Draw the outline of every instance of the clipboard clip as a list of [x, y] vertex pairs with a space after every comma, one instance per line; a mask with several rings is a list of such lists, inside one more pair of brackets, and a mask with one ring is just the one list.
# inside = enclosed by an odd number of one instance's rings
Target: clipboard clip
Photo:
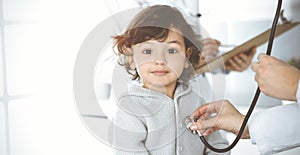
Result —
[[289, 24], [293, 21], [292, 20], [288, 20], [285, 16], [284, 18], [284, 11], [283, 9], [280, 13], [279, 18], [280, 16], [280, 20], [282, 24]]

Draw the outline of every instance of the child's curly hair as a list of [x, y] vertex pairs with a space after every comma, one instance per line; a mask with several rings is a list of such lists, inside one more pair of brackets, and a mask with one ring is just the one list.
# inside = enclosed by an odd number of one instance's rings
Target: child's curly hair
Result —
[[[151, 6], [143, 10], [135, 16], [127, 28], [127, 29], [122, 35], [118, 35], [113, 37], [115, 39], [114, 46], [115, 47], [117, 46], [119, 58], [119, 64], [124, 66], [129, 74], [133, 75], [132, 79], [134, 80], [139, 78], [139, 76], [135, 69], [130, 68], [130, 63], [126, 57], [127, 56], [133, 56], [127, 49], [136, 44], [150, 40], [157, 40], [162, 42], [167, 39], [170, 28], [175, 28], [179, 30], [183, 37], [186, 49], [186, 52], [189, 48], [190, 54], [186, 55], [189, 61], [192, 65], [193, 68], [199, 63], [201, 50], [202, 50], [201, 45], [200, 36], [195, 33], [192, 28], [186, 21], [180, 11], [176, 8], [164, 5], [154, 5], [156, 6]], [[184, 72], [187, 70], [185, 68]]]

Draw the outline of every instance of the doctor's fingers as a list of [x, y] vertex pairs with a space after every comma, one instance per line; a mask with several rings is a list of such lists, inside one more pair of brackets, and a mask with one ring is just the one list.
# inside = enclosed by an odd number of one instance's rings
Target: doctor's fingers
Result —
[[218, 46], [220, 46], [221, 42], [218, 40], [210, 38], [206, 38], [204, 39], [200, 42], [204, 45], [209, 44], [214, 44]]
[[217, 130], [221, 130], [219, 128], [213, 127], [206, 130], [202, 131], [199, 132], [204, 136], [207, 136], [211, 134]]
[[241, 57], [240, 56], [236, 56], [228, 60], [228, 64], [226, 64], [225, 68], [233, 71], [237, 71], [240, 72], [248, 68], [249, 64], [250, 66], [249, 62], [245, 62], [247, 61], [245, 60]]
[[239, 57], [244, 63], [245, 64], [248, 66], [250, 66], [251, 63], [253, 58], [253, 55], [246, 55], [245, 53], [241, 53], [238, 55]]
[[257, 60], [259, 61], [252, 63], [251, 69], [255, 72], [257, 72], [258, 68], [261, 66], [263, 66], [268, 63], [268, 59], [270, 59], [267, 57], [271, 57], [263, 53], [261, 53], [257, 56]]
[[220, 44], [221, 43], [217, 40], [215, 40], [211, 38], [207, 38], [203, 40], [202, 41], [203, 47], [202, 54], [204, 57], [209, 56], [216, 56], [219, 51], [218, 47]]
[[203, 48], [202, 52], [201, 53], [204, 57], [211, 56], [216, 56], [217, 55], [219, 51], [217, 46], [212, 44], [206, 44], [208, 45], [204, 45]]
[[253, 62], [251, 66], [251, 68], [253, 72], [257, 73], [260, 66], [259, 62]]
[[261, 77], [260, 78], [259, 74], [255, 74], [254, 80], [255, 80], [259, 88], [262, 89], [261, 87], [263, 83], [263, 81]]
[[195, 122], [195, 124], [194, 122], [190, 128], [193, 130], [198, 130], [202, 133], [208, 132], [206, 131], [213, 129], [211, 128], [217, 129], [219, 125], [217, 122], [218, 121], [218, 117], [211, 117], [208, 119], [204, 120]]
[[207, 103], [199, 107], [191, 114], [191, 118], [200, 118], [201, 116], [204, 117], [210, 114], [215, 113], [219, 113], [220, 109], [224, 108], [223, 107], [223, 105], [225, 102], [229, 102], [226, 100], [218, 100], [220, 101], [216, 101], [209, 103]]
[[276, 61], [276, 58], [265, 54], [264, 53], [260, 53], [257, 57], [258, 63], [262, 64], [263, 65], [267, 65], [274, 62], [275, 59]]
[[204, 116], [204, 117], [207, 116], [209, 105], [210, 104], [204, 104], [204, 105], [199, 107], [192, 113], [190, 117], [193, 119], [196, 118], [200, 118]]
[[251, 48], [251, 52], [246, 54], [248, 55], [247, 56], [251, 58], [251, 60], [252, 60], [257, 50], [256, 47], [257, 46]]

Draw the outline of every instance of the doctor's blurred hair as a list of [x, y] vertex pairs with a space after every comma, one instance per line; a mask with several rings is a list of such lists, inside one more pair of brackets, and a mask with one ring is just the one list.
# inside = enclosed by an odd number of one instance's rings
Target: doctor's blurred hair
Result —
[[[190, 64], [191, 64], [189, 68], [185, 69], [182, 74], [193, 74], [191, 70], [199, 63], [200, 59], [200, 54], [202, 50], [201, 37], [195, 33], [191, 25], [189, 25], [185, 19], [180, 11], [176, 8], [164, 5], [154, 5], [156, 6], [151, 6], [144, 9], [135, 16], [129, 25], [124, 33], [120, 35], [114, 36], [114, 47], [117, 47], [118, 51], [119, 59], [119, 65], [125, 66], [126, 70], [129, 74], [133, 75], [132, 79], [134, 80], [139, 78], [139, 76], [135, 69], [130, 68], [130, 63], [126, 56], [132, 56], [133, 54], [127, 49], [137, 44], [147, 41], [152, 40], [156, 40], [162, 42], [166, 40], [170, 31], [175, 29], [180, 31], [178, 32], [184, 39], [186, 53], [188, 50], [190, 52], [185, 54], [188, 59]], [[189, 69], [189, 73], [185, 72]]]

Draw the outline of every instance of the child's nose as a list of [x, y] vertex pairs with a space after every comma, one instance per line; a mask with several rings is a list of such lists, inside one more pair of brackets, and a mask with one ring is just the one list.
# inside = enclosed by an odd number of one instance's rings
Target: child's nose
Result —
[[165, 55], [163, 52], [160, 52], [160, 53], [156, 55], [155, 64], [158, 65], [165, 65], [166, 64], [166, 60]]
[[156, 65], [165, 65], [167, 63], [165, 61], [157, 60], [155, 62]]

